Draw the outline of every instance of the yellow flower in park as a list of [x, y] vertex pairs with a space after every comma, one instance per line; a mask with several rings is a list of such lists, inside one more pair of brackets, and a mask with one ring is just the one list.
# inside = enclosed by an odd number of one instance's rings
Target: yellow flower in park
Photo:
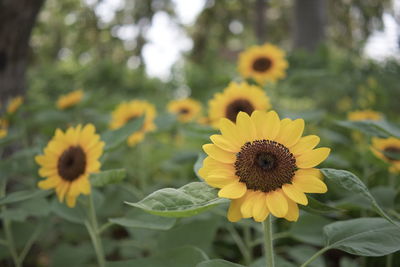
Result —
[[256, 222], [263, 222], [269, 214], [295, 222], [299, 216], [299, 209], [297, 204], [308, 205], [306, 193], [324, 193], [328, 190], [321, 178], [320, 170], [314, 168], [328, 157], [330, 149], [325, 147], [315, 148], [321, 139], [315, 135], [309, 135], [302, 137], [304, 126], [304, 119], [292, 120], [288, 118], [281, 120], [276, 112], [254, 111], [250, 116], [244, 112], [239, 113], [235, 123], [227, 119], [221, 119], [219, 128], [222, 133], [210, 136], [212, 143], [202, 146], [207, 155], [199, 172], [202, 178], [212, 187], [220, 188], [219, 197], [231, 199], [227, 217], [230, 221], [235, 222], [243, 218], [253, 217]]
[[372, 144], [371, 149], [374, 154], [379, 158], [389, 163], [390, 163], [390, 171], [396, 173], [396, 172], [400, 172], [400, 139], [392, 137], [388, 137], [390, 138], [372, 138]]
[[7, 136], [8, 132], [8, 123], [6, 119], [4, 119], [0, 118], [0, 139], [1, 139]]
[[216, 93], [213, 98], [209, 102], [209, 118], [211, 123], [214, 127], [218, 127], [219, 120], [222, 118], [226, 118], [235, 123], [237, 115], [241, 111], [251, 115], [254, 110], [267, 110], [271, 108], [269, 97], [266, 94], [260, 87], [243, 82], [239, 83], [231, 82], [225, 90], [221, 93]]
[[381, 113], [371, 110], [356, 110], [358, 111], [349, 112], [348, 115], [348, 120], [352, 121], [371, 120], [377, 121], [382, 119], [382, 117], [383, 117]]
[[178, 120], [185, 123], [186, 122], [192, 121], [198, 117], [201, 111], [201, 104], [200, 102], [190, 98], [185, 98], [187, 99], [174, 100], [169, 102], [167, 108], [167, 110], [171, 113], [175, 114], [178, 116]]
[[117, 129], [123, 126], [127, 123], [131, 121], [140, 117], [144, 116], [143, 125], [141, 129], [133, 133], [129, 136], [127, 141], [128, 145], [133, 146], [140, 142], [144, 139], [146, 133], [152, 131], [156, 129], [156, 125], [154, 124], [154, 120], [156, 116], [156, 109], [153, 105], [146, 101], [140, 100], [131, 100], [133, 101], [125, 102], [121, 103], [112, 113], [112, 120], [110, 124], [110, 129]]
[[68, 128], [66, 133], [59, 129], [56, 130], [55, 135], [44, 150], [44, 154], [35, 157], [36, 162], [40, 165], [39, 174], [41, 177], [46, 178], [38, 183], [39, 188], [46, 190], [54, 188], [61, 203], [65, 200], [69, 207], [75, 207], [77, 197], [81, 194], [87, 195], [91, 193], [91, 187], [89, 179], [89, 175], [99, 171], [101, 165], [99, 159], [102, 154], [105, 143], [100, 140], [100, 136], [95, 133], [95, 127], [90, 123], [83, 127], [80, 125], [74, 128]]
[[76, 90], [74, 91], [69, 93], [61, 96], [59, 98], [57, 101], [57, 108], [62, 110], [70, 107], [75, 105], [81, 101], [84, 95], [84, 94], [83, 90]]
[[23, 97], [21, 96], [17, 96], [19, 97], [15, 97], [10, 100], [7, 107], [7, 113], [11, 114], [16, 112], [20, 106], [21, 106], [23, 102]]
[[275, 82], [280, 79], [283, 79], [286, 75], [286, 70], [288, 66], [288, 62], [285, 58], [285, 52], [278, 47], [274, 45], [268, 43], [261, 46], [253, 46], [243, 52], [239, 56], [238, 69], [241, 75], [245, 78], [251, 78], [258, 82], [258, 83], [262, 85], [268, 82]]

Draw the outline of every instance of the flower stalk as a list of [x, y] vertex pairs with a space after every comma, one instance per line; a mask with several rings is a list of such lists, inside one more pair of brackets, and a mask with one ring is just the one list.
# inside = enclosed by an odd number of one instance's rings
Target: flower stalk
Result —
[[272, 220], [272, 215], [269, 215], [266, 220], [262, 222], [263, 229], [264, 233], [264, 246], [266, 262], [266, 267], [273, 267], [275, 266], [274, 259], [273, 239]]

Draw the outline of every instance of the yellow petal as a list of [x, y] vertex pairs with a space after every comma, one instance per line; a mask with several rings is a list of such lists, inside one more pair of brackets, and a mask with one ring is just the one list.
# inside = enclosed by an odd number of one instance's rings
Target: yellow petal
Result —
[[289, 221], [297, 221], [299, 217], [299, 209], [297, 204], [293, 201], [287, 198], [288, 206], [288, 210], [287, 214], [284, 218]]
[[38, 187], [41, 189], [46, 190], [57, 187], [60, 182], [60, 180], [61, 179], [53, 177], [55, 178], [49, 178], [45, 180], [38, 182]]
[[267, 131], [266, 123], [267, 121], [267, 113], [264, 111], [256, 110], [251, 114], [251, 118], [255, 127], [256, 131], [256, 139], [260, 140], [265, 139], [265, 138]]
[[209, 174], [205, 179], [206, 182], [211, 186], [219, 188], [222, 188], [234, 182], [239, 179], [229, 176], [225, 175], [221, 175]]
[[298, 175], [296, 174], [293, 178], [292, 184], [298, 189], [306, 193], [323, 193], [327, 192], [327, 187], [325, 183], [321, 180], [313, 176], [302, 175]]
[[282, 218], [282, 217], [286, 216], [288, 209], [288, 204], [286, 198], [283, 193], [280, 189], [270, 192], [268, 192], [266, 196], [267, 206], [270, 212], [276, 217]]
[[56, 191], [59, 201], [62, 202], [63, 202], [65, 194], [66, 194], [69, 188], [70, 184], [69, 182], [62, 182], [56, 187]]
[[206, 144], [204, 145], [203, 146], [203, 150], [212, 158], [223, 163], [234, 163], [236, 160], [236, 155], [233, 153], [225, 151], [213, 144]]
[[262, 192], [258, 194], [254, 200], [253, 210], [253, 216], [254, 220], [258, 222], [262, 222], [265, 220], [269, 213], [268, 206], [267, 208], [266, 194], [263, 192]]
[[243, 218], [249, 218], [253, 216], [253, 211], [252, 211], [254, 203], [254, 201], [255, 197], [259, 194], [252, 190], [248, 190], [244, 198], [244, 201], [242, 205], [240, 210], [242, 214]]
[[236, 199], [240, 198], [245, 194], [247, 189], [245, 184], [240, 182], [237, 179], [236, 181], [224, 187], [218, 192], [218, 196], [222, 198]]
[[242, 215], [240, 209], [243, 202], [244, 198], [239, 198], [241, 199], [235, 199], [231, 201], [228, 211], [228, 213], [227, 217], [230, 222], [236, 222], [242, 219]]
[[252, 121], [249, 115], [245, 112], [239, 112], [237, 116], [236, 123], [236, 128], [238, 132], [245, 142], [250, 142], [256, 139], [256, 130]]
[[297, 167], [302, 168], [311, 168], [316, 166], [326, 159], [330, 153], [330, 149], [325, 147], [321, 148], [318, 148], [305, 153], [300, 155], [296, 157], [296, 163]]
[[221, 161], [214, 160], [214, 159], [210, 157], [206, 157], [203, 162], [203, 166], [200, 168], [199, 173], [200, 177], [201, 177], [204, 179], [208, 174], [210, 172], [216, 170], [214, 171], [221, 170], [228, 170], [232, 172], [233, 174], [235, 171], [235, 170], [232, 164], [226, 164], [219, 162]]
[[318, 136], [314, 135], [311, 135], [300, 138], [300, 139], [295, 145], [290, 148], [291, 153], [294, 155], [299, 155], [303, 153], [307, 152], [311, 150], [320, 142], [320, 138]]
[[295, 202], [303, 205], [307, 205], [308, 203], [308, 201], [306, 195], [301, 191], [291, 184], [286, 184], [282, 186], [282, 189], [287, 197]]
[[286, 147], [290, 147], [296, 144], [299, 140], [304, 130], [304, 120], [302, 119], [297, 119], [293, 121], [289, 121], [288, 123], [281, 123], [281, 127], [279, 135], [277, 136], [275, 140], [280, 143], [286, 146]]
[[264, 126], [264, 139], [270, 140], [274, 140], [278, 134], [280, 130], [280, 127], [281, 123], [278, 114], [274, 111], [269, 111], [266, 116], [266, 120]]
[[76, 203], [76, 200], [78, 196], [72, 195], [70, 195], [70, 194], [66, 196], [66, 202], [68, 207], [71, 208], [75, 207]]
[[212, 135], [210, 138], [212, 142], [220, 148], [226, 151], [236, 153], [240, 151], [240, 147], [235, 145], [222, 135]]
[[323, 176], [320, 170], [316, 168], [310, 168], [306, 169], [300, 169], [296, 171], [296, 175], [304, 175], [313, 176], [319, 179], [322, 179], [323, 177]]
[[80, 191], [82, 194], [89, 195], [91, 192], [91, 186], [89, 180], [89, 179], [85, 178], [87, 179], [82, 179], [79, 184]]
[[224, 118], [222, 118], [219, 123], [219, 127], [222, 135], [224, 137], [237, 147], [241, 147], [244, 143], [244, 142], [240, 136], [238, 134], [236, 130], [236, 127], [234, 123], [228, 119]]

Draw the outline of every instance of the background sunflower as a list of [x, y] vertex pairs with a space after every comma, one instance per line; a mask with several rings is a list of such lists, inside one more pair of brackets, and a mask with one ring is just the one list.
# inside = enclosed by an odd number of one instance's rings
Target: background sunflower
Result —
[[187, 99], [174, 100], [169, 102], [167, 106], [167, 110], [171, 113], [175, 114], [178, 116], [178, 120], [182, 122], [188, 122], [196, 119], [200, 115], [201, 109], [201, 104], [200, 102], [190, 98], [185, 98]]

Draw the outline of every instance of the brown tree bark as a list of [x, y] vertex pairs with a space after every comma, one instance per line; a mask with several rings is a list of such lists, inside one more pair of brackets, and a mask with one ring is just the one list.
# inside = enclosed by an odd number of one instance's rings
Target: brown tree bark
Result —
[[295, 0], [293, 22], [293, 35], [294, 48], [298, 48], [303, 49], [310, 51], [314, 51], [318, 44], [324, 41], [325, 37], [325, 29], [327, 21], [327, 11], [326, 13], [327, 1], [325, 0]]
[[28, 63], [29, 51], [29, 42], [32, 30], [38, 14], [45, 0], [0, 0], [0, 103], [4, 104], [9, 97], [24, 94], [26, 88], [25, 81], [25, 74]]

